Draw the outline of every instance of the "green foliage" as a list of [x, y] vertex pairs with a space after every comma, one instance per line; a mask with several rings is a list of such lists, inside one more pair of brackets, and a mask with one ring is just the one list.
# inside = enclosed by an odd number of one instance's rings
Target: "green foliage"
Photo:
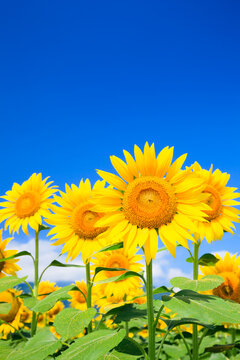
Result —
[[6, 258], [0, 258], [0, 262], [4, 262], [4, 261], [12, 259], [17, 258], [24, 256], [29, 256], [33, 258], [31, 253], [27, 251], [23, 251], [19, 252]]
[[70, 299], [72, 297], [67, 293], [70, 291], [76, 288], [75, 287], [74, 285], [69, 285], [64, 287], [63, 287], [58, 290], [55, 291], [48, 295], [43, 299], [37, 302], [31, 309], [32, 311], [37, 312], [45, 312], [49, 310], [54, 306], [57, 301], [62, 300]]
[[6, 276], [0, 279], [0, 292], [2, 292], [9, 289], [14, 287], [15, 286], [24, 282], [25, 279], [26, 281], [27, 276], [23, 277], [24, 278], [19, 278], [16, 276]]
[[105, 355], [104, 355], [97, 359], [98, 360], [135, 360], [139, 359], [139, 356], [130, 355], [125, 353], [118, 352], [114, 350], [109, 354]]
[[85, 360], [95, 360], [99, 358], [104, 355], [122, 341], [125, 335], [125, 330], [120, 330], [119, 332], [108, 330], [100, 330], [89, 334], [83, 337], [78, 339], [73, 343], [69, 347], [66, 351], [65, 351], [59, 356], [58, 360], [80, 360], [78, 359]]
[[203, 255], [199, 258], [198, 263], [199, 265], [206, 266], [213, 266], [220, 260], [212, 254], [211, 253], [207, 253]]
[[114, 318], [114, 323], [119, 323], [123, 321], [126, 322], [130, 321], [132, 319], [144, 318], [147, 319], [147, 312], [146, 308], [141, 310], [137, 304], [125, 304], [125, 305], [118, 307], [112, 309], [106, 313], [106, 317], [111, 316], [115, 317]]
[[196, 291], [205, 291], [213, 289], [219, 286], [224, 280], [225, 279], [220, 276], [216, 275], [208, 275], [198, 280], [193, 280], [183, 277], [176, 277], [171, 279], [170, 282], [172, 286], [177, 287], [181, 289], [186, 289]]
[[224, 300], [218, 297], [209, 295], [202, 295], [190, 290], [182, 290], [174, 295], [173, 297], [166, 295], [163, 296], [162, 299], [167, 308], [177, 313], [182, 317], [193, 318], [207, 324], [222, 324], [223, 322], [232, 323], [240, 323], [240, 306], [239, 304]]
[[0, 305], [0, 314], [6, 314], [10, 311], [11, 307], [11, 305], [12, 304], [8, 303], [1, 302]]
[[85, 265], [69, 264], [62, 263], [57, 260], [53, 260], [48, 266], [47, 268], [52, 267], [70, 267], [85, 268]]
[[[42, 360], [46, 359], [47, 356], [52, 354], [61, 348], [62, 345], [60, 341], [56, 339], [56, 337], [46, 328], [41, 330], [33, 337], [28, 340], [25, 344], [21, 342], [21, 345], [14, 348], [8, 345], [4, 347], [0, 343], [0, 353], [1, 353], [0, 360], [25, 360], [27, 359]], [[1, 357], [2, 355], [5, 357]]]
[[92, 308], [82, 311], [79, 310], [74, 308], [67, 308], [58, 313], [56, 317], [54, 322], [54, 326], [57, 332], [60, 335], [66, 340], [74, 337], [80, 334], [93, 318], [94, 317], [96, 313], [96, 309]]

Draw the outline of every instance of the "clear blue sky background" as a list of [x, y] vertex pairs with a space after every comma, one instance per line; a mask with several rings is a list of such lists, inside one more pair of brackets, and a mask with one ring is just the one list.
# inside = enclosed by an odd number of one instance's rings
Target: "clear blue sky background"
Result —
[[[112, 170], [109, 155], [122, 156], [122, 148], [132, 152], [135, 143], [142, 147], [146, 141], [155, 142], [157, 151], [167, 145], [175, 146], [175, 157], [188, 152], [186, 166], [197, 160], [204, 167], [208, 168], [212, 162], [214, 167], [231, 173], [230, 185], [238, 187], [240, 183], [239, 151], [240, 79], [240, 26], [239, 19], [240, 1], [211, 0], [207, 1], [107, 1], [63, 1], [59, 0], [43, 1], [8, 1], [0, 3], [0, 32], [1, 46], [0, 69], [1, 167], [0, 194], [11, 188], [13, 182], [21, 183], [34, 172], [42, 172], [44, 176], [50, 176], [62, 190], [65, 183], [79, 183], [79, 179], [89, 177], [93, 182], [98, 178], [94, 169]], [[239, 251], [240, 238], [227, 235], [222, 241], [210, 247], [204, 245], [203, 250], [228, 249], [233, 252]]]

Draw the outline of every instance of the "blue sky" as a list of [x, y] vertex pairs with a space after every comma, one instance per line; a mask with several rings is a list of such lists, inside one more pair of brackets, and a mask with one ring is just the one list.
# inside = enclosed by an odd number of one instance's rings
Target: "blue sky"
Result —
[[[186, 166], [197, 160], [204, 167], [209, 168], [210, 164], [231, 174], [230, 186], [239, 187], [240, 179], [239, 159], [240, 71], [240, 51], [239, 44], [240, 32], [239, 17], [240, 5], [238, 1], [127, 1], [116, 2], [110, 1], [31, 1], [20, 2], [15, 0], [1, 3], [0, 10], [1, 55], [0, 60], [1, 175], [0, 194], [11, 188], [13, 182], [21, 183], [34, 172], [42, 172], [44, 176], [51, 176], [52, 180], [63, 189], [65, 182], [78, 184], [80, 179], [88, 177], [94, 182], [98, 178], [94, 169], [113, 170], [108, 157], [114, 154], [121, 157], [123, 148], [133, 153], [134, 143], [142, 147], [146, 141], [155, 142], [157, 151], [167, 145], [175, 146], [175, 158], [183, 153], [188, 152]], [[229, 249], [232, 253], [239, 251], [239, 236], [226, 235], [223, 240], [211, 246], [204, 245], [201, 252]], [[175, 262], [179, 268], [181, 261], [180, 253]], [[23, 234], [19, 241], [25, 241]]]

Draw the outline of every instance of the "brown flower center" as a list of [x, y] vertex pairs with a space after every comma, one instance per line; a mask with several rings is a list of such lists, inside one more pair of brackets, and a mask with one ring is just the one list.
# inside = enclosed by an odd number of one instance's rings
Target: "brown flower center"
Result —
[[75, 232], [79, 237], [88, 239], [92, 239], [96, 237], [100, 234], [106, 231], [107, 227], [94, 227], [96, 221], [100, 219], [103, 215], [103, 214], [92, 211], [91, 210], [91, 206], [90, 204], [86, 204], [84, 205], [80, 205], [76, 207], [73, 211], [71, 218], [72, 225]]
[[133, 180], [128, 186], [123, 198], [123, 210], [126, 218], [132, 224], [142, 228], [148, 227], [149, 228], [158, 228], [162, 225], [169, 223], [173, 218], [176, 212], [177, 206], [175, 193], [174, 195], [174, 190], [170, 183], [164, 179], [153, 176], [147, 176]]
[[40, 194], [34, 191], [29, 191], [19, 197], [17, 201], [15, 206], [16, 214], [19, 218], [23, 218], [28, 217], [33, 215], [39, 210], [40, 206]]
[[[105, 267], [110, 268], [119, 268], [128, 269], [129, 265], [128, 259], [127, 258], [124, 254], [120, 253], [114, 254], [113, 252], [108, 258], [106, 262]], [[120, 276], [120, 275], [125, 273], [127, 271], [121, 270], [123, 271], [106, 271], [106, 274], [108, 278], [113, 277]]]
[[210, 221], [218, 217], [221, 213], [222, 205], [221, 198], [217, 190], [213, 187], [209, 185], [208, 185], [204, 191], [204, 192], [209, 194], [210, 195], [207, 201], [207, 203], [211, 208], [211, 210], [205, 210], [204, 212], [207, 214], [206, 219]]

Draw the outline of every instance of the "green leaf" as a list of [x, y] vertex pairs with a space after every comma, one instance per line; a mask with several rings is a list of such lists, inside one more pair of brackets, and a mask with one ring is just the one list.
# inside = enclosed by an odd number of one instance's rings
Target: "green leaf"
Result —
[[50, 227], [43, 224], [39, 225], [39, 232], [43, 230], [49, 230], [50, 228]]
[[182, 344], [178, 344], [177, 346], [172, 344], [170, 345], [166, 344], [165, 343], [164, 348], [165, 353], [173, 358], [176, 358], [176, 353], [177, 355], [177, 359], [184, 356], [186, 353], [186, 349], [184, 345]]
[[219, 286], [224, 280], [225, 279], [220, 276], [214, 275], [208, 275], [198, 280], [193, 280], [183, 277], [176, 277], [170, 280], [171, 285], [175, 287], [177, 287], [181, 289], [185, 289], [197, 291], [205, 291], [213, 289]]
[[136, 356], [120, 352], [113, 350], [111, 353], [106, 355], [102, 356], [96, 360], [135, 360], [139, 359], [139, 356]]
[[214, 327], [213, 325], [209, 325], [192, 318], [173, 319], [168, 319], [160, 317], [161, 320], [167, 324], [168, 328], [168, 330], [172, 330], [174, 328], [181, 325], [190, 324], [195, 324], [200, 325], [206, 327], [210, 329], [213, 329]]
[[203, 255], [199, 258], [198, 263], [200, 264], [198, 265], [207, 266], [213, 266], [220, 260], [212, 254], [211, 253], [207, 253]]
[[115, 350], [121, 353], [124, 353], [128, 355], [133, 355], [138, 356], [142, 355], [142, 353], [137, 345], [133, 339], [125, 337], [116, 347]]
[[54, 326], [57, 332], [58, 333], [66, 340], [74, 337], [80, 334], [93, 318], [94, 317], [96, 313], [96, 309], [92, 308], [90, 308], [84, 311], [80, 311], [80, 310], [73, 308], [66, 308], [68, 309], [64, 309], [56, 315], [54, 323]]
[[54, 306], [57, 301], [62, 300], [70, 299], [72, 297], [67, 293], [70, 291], [74, 289], [76, 287], [73, 285], [69, 285], [64, 287], [63, 287], [60, 289], [55, 291], [48, 295], [43, 299], [37, 302], [37, 304], [32, 307], [32, 310], [35, 312], [45, 312], [49, 310]]
[[123, 242], [120, 242], [113, 244], [105, 247], [98, 251], [99, 252], [111, 251], [123, 248]]
[[101, 271], [124, 271], [126, 272], [118, 276], [107, 278], [101, 281], [95, 282], [96, 285], [112, 282], [123, 280], [127, 279], [127, 278], [135, 276], [140, 277], [143, 281], [145, 284], [145, 280], [142, 274], [143, 273], [139, 273], [122, 268], [115, 268], [101, 267], [97, 267], [95, 270], [94, 279], [97, 274]]
[[9, 260], [15, 258], [17, 258], [23, 256], [29, 256], [33, 258], [31, 253], [27, 251], [22, 251], [6, 258], [0, 258], [0, 262], [5, 262], [3, 261]]
[[11, 307], [11, 304], [9, 303], [0, 302], [0, 314], [3, 315], [1, 314], [6, 314], [10, 311]]
[[70, 267], [85, 268], [85, 265], [69, 264], [62, 263], [57, 260], [53, 260], [48, 266], [48, 268], [53, 266], [54, 267]]
[[110, 251], [111, 251], [123, 248], [123, 242], [119, 242], [111, 245], [109, 245], [95, 252], [90, 256], [86, 259], [89, 259], [96, 255], [97, 254], [101, 252]]
[[24, 278], [19, 278], [15, 276], [6, 276], [0, 279], [0, 292], [2, 292], [8, 289], [12, 288], [17, 285], [24, 282], [25, 279], [26, 281], [27, 276], [23, 277]]
[[20, 348], [24, 346], [25, 342], [23, 342], [23, 341], [19, 343], [16, 341], [4, 340], [0, 340], [0, 360], [12, 360], [12, 356], [18, 352]]
[[123, 321], [129, 321], [132, 319], [138, 319], [139, 317], [143, 318], [144, 316], [146, 319], [147, 315], [147, 311], [146, 308], [142, 309], [139, 309], [139, 306], [136, 304], [125, 304], [125, 305], [111, 309], [105, 314], [106, 318], [108, 316], [112, 316], [114, 317], [114, 321], [115, 323], [119, 323]]
[[183, 290], [175, 294], [172, 298], [171, 296], [165, 295], [161, 298], [165, 306], [174, 312], [178, 313], [180, 316], [188, 318], [193, 318], [203, 323], [210, 324], [222, 324], [223, 322], [232, 323], [240, 323], [240, 304], [224, 300], [218, 297], [209, 295], [202, 295], [190, 290]]
[[[171, 293], [173, 292], [172, 289], [170, 289], [164, 286], [163, 286], [153, 289], [153, 295], [164, 293]], [[146, 296], [146, 294], [143, 295]]]
[[25, 297], [23, 297], [23, 302], [25, 306], [31, 310], [38, 302], [38, 301], [35, 297], [29, 296]]
[[33, 337], [29, 339], [25, 346], [20, 349], [14, 354], [11, 355], [11, 360], [25, 360], [27, 359], [42, 360], [46, 359], [47, 356], [53, 354], [60, 349], [62, 345], [60, 341], [56, 339], [56, 337], [46, 328], [41, 330]]
[[68, 349], [63, 352], [58, 358], [60, 360], [70, 360], [68, 359], [75, 360], [95, 360], [104, 355], [113, 348], [121, 342], [125, 335], [125, 330], [121, 330], [117, 332], [109, 330], [100, 330], [89, 334], [81, 338], [77, 339], [74, 343], [70, 345]]

